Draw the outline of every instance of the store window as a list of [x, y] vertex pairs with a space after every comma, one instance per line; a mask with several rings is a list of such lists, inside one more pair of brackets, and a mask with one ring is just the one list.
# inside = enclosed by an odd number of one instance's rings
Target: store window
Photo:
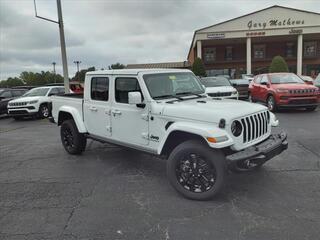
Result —
[[263, 59], [265, 58], [266, 46], [264, 45], [254, 45], [254, 58], [257, 59]]
[[233, 58], [233, 47], [228, 47], [230, 46], [226, 47], [225, 52], [225, 59], [228, 60], [232, 60]]
[[316, 56], [316, 51], [317, 45], [316, 47], [316, 42], [305, 42], [304, 45], [304, 56], [307, 57], [312, 57]]
[[286, 46], [286, 56], [289, 57], [294, 57], [294, 43], [287, 43]]
[[205, 62], [212, 62], [216, 60], [216, 48], [205, 48], [204, 51], [204, 58]]

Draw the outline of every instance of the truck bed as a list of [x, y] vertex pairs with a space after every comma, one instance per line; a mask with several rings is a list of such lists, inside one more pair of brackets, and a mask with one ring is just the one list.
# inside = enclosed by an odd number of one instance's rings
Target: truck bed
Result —
[[52, 116], [56, 122], [58, 119], [58, 114], [61, 108], [65, 108], [66, 107], [70, 109], [71, 108], [75, 109], [78, 114], [80, 114], [80, 116], [83, 120], [83, 107], [82, 109], [83, 103], [83, 94], [68, 93], [68, 94], [53, 96], [52, 99]]

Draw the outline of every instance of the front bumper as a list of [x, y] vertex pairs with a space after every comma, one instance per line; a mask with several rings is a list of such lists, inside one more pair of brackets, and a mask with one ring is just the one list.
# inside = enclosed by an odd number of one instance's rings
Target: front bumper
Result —
[[11, 116], [30, 116], [34, 115], [38, 113], [37, 109], [33, 106], [28, 106], [21, 108], [22, 107], [18, 108], [13, 108], [15, 107], [8, 108], [8, 115]]
[[265, 162], [269, 160], [275, 156], [278, 155], [286, 149], [288, 148], [287, 135], [285, 132], [280, 132], [282, 133], [272, 135], [264, 141], [263, 142], [256, 145], [248, 148], [242, 151], [237, 152], [227, 156], [226, 158], [227, 160], [231, 165], [241, 161], [249, 160], [261, 162]]

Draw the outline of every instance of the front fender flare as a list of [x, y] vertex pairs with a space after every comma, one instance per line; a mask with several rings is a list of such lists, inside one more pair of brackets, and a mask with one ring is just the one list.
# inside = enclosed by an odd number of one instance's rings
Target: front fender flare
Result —
[[[213, 125], [205, 124], [199, 124], [188, 122], [178, 122], [171, 124], [169, 128], [167, 130], [158, 147], [157, 152], [159, 154], [161, 153], [163, 148], [171, 133], [178, 131], [194, 134], [199, 136], [205, 140], [211, 148], [220, 148], [227, 147], [233, 144], [234, 143], [232, 137], [228, 134], [226, 130], [217, 127]], [[212, 137], [216, 138], [223, 137], [227, 137], [227, 140], [225, 141], [214, 143], [208, 142], [207, 137]]]

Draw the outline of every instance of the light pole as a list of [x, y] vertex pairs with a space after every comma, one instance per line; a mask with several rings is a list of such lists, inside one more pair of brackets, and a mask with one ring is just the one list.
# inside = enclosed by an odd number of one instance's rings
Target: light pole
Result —
[[68, 93], [70, 92], [69, 87], [69, 80], [67, 63], [66, 48], [65, 43], [64, 30], [63, 21], [61, 4], [61, 0], [56, 0], [57, 2], [58, 21], [57, 21], [43, 17], [37, 15], [36, 2], [36, 0], [34, 0], [34, 4], [35, 14], [36, 17], [41, 19], [55, 23], [59, 25], [60, 40], [61, 50], [62, 63], [63, 67], [64, 82], [65, 92]]
[[53, 68], [53, 73], [56, 74], [56, 72], [55, 68], [56, 62], [52, 62]]
[[82, 61], [74, 61], [75, 65], [76, 63], [77, 68], [77, 72], [79, 72], [79, 66], [81, 62]]

